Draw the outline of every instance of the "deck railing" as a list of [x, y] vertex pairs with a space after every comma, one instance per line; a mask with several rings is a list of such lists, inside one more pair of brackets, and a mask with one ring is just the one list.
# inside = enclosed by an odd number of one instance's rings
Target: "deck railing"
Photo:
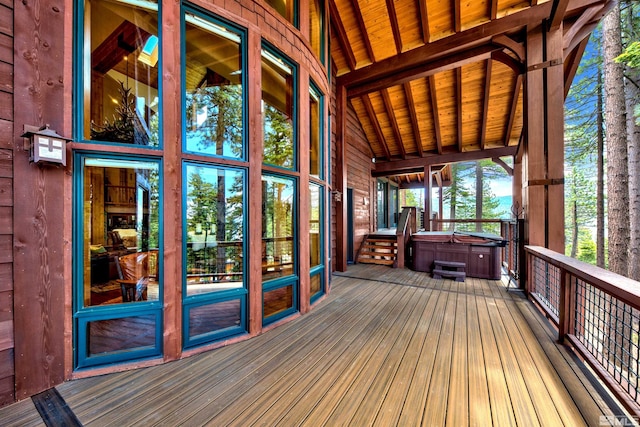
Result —
[[527, 293], [558, 329], [558, 341], [568, 343], [586, 361], [634, 416], [640, 416], [640, 360], [639, 356], [640, 318], [640, 283], [608, 271], [541, 247], [527, 246]]

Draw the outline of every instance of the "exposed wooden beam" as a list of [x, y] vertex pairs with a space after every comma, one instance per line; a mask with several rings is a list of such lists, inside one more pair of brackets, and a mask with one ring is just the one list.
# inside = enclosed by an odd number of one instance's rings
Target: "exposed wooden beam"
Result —
[[433, 61], [463, 50], [467, 50], [490, 42], [491, 38], [519, 28], [523, 28], [528, 24], [548, 18], [551, 8], [551, 2], [547, 2], [540, 5], [519, 11], [499, 19], [474, 27], [414, 49], [402, 53], [398, 55], [372, 64], [339, 77], [340, 83], [349, 87], [366, 84], [370, 82], [394, 75], [406, 69], [420, 67]]
[[422, 38], [426, 46], [430, 41], [430, 34], [429, 25], [428, 12], [427, 7], [426, 0], [417, 0], [419, 6], [421, 22]]
[[603, 9], [604, 5], [597, 5], [591, 7], [581, 14], [575, 22], [564, 32], [563, 37], [563, 48], [570, 46], [574, 38], [584, 26], [593, 20], [599, 12]]
[[386, 0], [386, 4], [391, 25], [395, 43], [396, 49], [396, 53], [402, 52], [402, 44], [399, 26], [396, 13], [394, 4], [394, 0]]
[[554, 30], [558, 29], [562, 23], [570, 0], [553, 0], [553, 4], [551, 13], [549, 19], [549, 29]]
[[409, 115], [412, 129], [417, 150], [419, 156], [422, 157], [423, 155], [422, 139], [418, 123], [417, 115], [415, 107], [415, 103], [413, 97], [411, 86], [409, 82], [405, 82], [403, 85], [405, 96], [407, 100], [407, 104], [409, 111]]
[[452, 6], [451, 5], [451, 10], [453, 10], [452, 18], [453, 22], [452, 22], [454, 30], [457, 33], [461, 31], [461, 17], [460, 4], [460, 0], [451, 0]]
[[404, 145], [402, 139], [399, 127], [394, 113], [394, 109], [387, 89], [383, 89], [381, 92], [384, 105], [387, 115], [389, 118], [397, 145], [400, 151], [402, 159], [406, 159], [406, 153]]
[[438, 107], [436, 86], [435, 85], [435, 77], [431, 75], [427, 77], [429, 86], [430, 97], [431, 103], [431, 108], [433, 116], [434, 131], [437, 149], [438, 154], [442, 153], [442, 144], [440, 128]]
[[491, 160], [495, 163], [499, 165], [506, 171], [508, 175], [512, 177], [513, 175], [513, 168], [511, 167], [507, 164], [500, 158], [499, 157], [495, 157]]
[[491, 0], [491, 2], [489, 2], [489, 7], [490, 7], [488, 16], [492, 21], [497, 19], [498, 1], [499, 0]]
[[356, 67], [356, 60], [353, 52], [349, 44], [347, 35], [334, 0], [329, 0], [330, 17], [330, 21], [333, 28], [337, 34], [336, 39], [337, 39], [341, 49], [345, 56], [347, 61], [347, 64], [350, 70], [354, 70]]
[[518, 74], [515, 81], [514, 90], [512, 94], [511, 105], [509, 112], [508, 121], [505, 129], [504, 142], [504, 146], [508, 146], [514, 123], [517, 109], [519, 96], [523, 81], [523, 74]]
[[471, 151], [467, 152], [449, 151], [438, 154], [433, 154], [427, 155], [423, 158], [418, 158], [380, 162], [376, 162], [374, 171], [372, 171], [372, 176], [377, 177], [410, 173], [418, 173], [424, 170], [424, 166], [479, 160], [497, 157], [511, 156], [515, 155], [518, 146], [510, 146], [508, 147], [490, 148], [483, 151]]
[[349, 2], [353, 9], [354, 15], [358, 24], [359, 30], [362, 37], [365, 48], [367, 52], [368, 56], [372, 63], [376, 62], [375, 61], [375, 57], [369, 38], [368, 33], [361, 11], [359, 2]]
[[586, 36], [582, 41], [569, 55], [565, 60], [566, 69], [565, 70], [565, 76], [564, 93], [566, 99], [572, 83], [580, 63], [582, 57], [585, 51], [589, 41], [590, 36]]
[[510, 37], [504, 34], [493, 37], [491, 40], [492, 43], [502, 46], [508, 49], [516, 55], [519, 61], [524, 61], [525, 57], [525, 49], [522, 43], [517, 42]]
[[492, 65], [492, 60], [488, 59], [486, 65], [485, 81], [484, 92], [483, 105], [481, 125], [480, 134], [480, 149], [483, 150], [485, 149], [487, 120], [489, 100], [491, 83]]
[[455, 71], [456, 98], [457, 130], [457, 146], [459, 151], [462, 151], [463, 145], [463, 134], [462, 105], [462, 67], [458, 67]]
[[390, 160], [391, 156], [382, 131], [381, 129], [371, 102], [368, 95], [366, 95], [361, 98], [365, 108], [366, 112], [371, 123], [373, 127], [379, 142], [384, 152], [385, 159]]
[[493, 60], [500, 62], [510, 67], [516, 74], [520, 74], [525, 72], [525, 68], [523, 63], [519, 62], [511, 56], [503, 51], [499, 50], [500, 51], [494, 51], [491, 56]]
[[466, 64], [478, 62], [490, 58], [492, 53], [502, 48], [491, 44], [487, 44], [466, 51], [458, 52], [412, 69], [408, 68], [398, 72], [385, 78], [370, 81], [365, 84], [350, 86], [348, 92], [348, 97], [357, 97], [372, 92], [378, 91], [388, 87], [425, 77], [430, 76], [443, 71], [451, 70]]

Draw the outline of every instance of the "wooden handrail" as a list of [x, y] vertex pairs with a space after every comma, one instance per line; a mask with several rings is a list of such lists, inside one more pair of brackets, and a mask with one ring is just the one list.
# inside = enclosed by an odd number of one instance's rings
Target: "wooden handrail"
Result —
[[604, 269], [581, 261], [556, 252], [549, 249], [537, 246], [525, 246], [526, 252], [544, 260], [551, 264], [556, 266], [578, 278], [613, 296], [636, 309], [640, 310], [640, 282], [628, 278]]
[[403, 207], [400, 217], [397, 224], [396, 233], [397, 252], [394, 267], [399, 268], [404, 268], [405, 264], [405, 248], [413, 231], [415, 233], [415, 207]]

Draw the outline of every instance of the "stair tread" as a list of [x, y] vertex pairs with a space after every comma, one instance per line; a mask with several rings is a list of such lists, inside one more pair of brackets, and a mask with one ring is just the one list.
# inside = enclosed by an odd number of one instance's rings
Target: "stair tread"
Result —
[[437, 260], [433, 260], [434, 264], [436, 267], [438, 266], [456, 268], [466, 268], [466, 263], [462, 262], [451, 261]]
[[431, 273], [436, 274], [443, 276], [452, 277], [466, 277], [466, 273], [463, 271], [444, 270], [442, 269], [434, 269]]

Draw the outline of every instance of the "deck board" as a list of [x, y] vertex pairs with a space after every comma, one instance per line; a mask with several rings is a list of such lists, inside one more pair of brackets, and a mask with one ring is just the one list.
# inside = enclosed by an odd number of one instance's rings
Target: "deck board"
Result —
[[[56, 388], [84, 426], [122, 425], [228, 425], [232, 426], [273, 425], [331, 426], [336, 425], [469, 425], [597, 425], [601, 416], [621, 413], [607, 405], [612, 401], [604, 397], [566, 347], [555, 342], [554, 332], [521, 292], [507, 291], [503, 282], [468, 278], [463, 282], [432, 279], [429, 274], [382, 266], [356, 265], [333, 277], [332, 293], [308, 314], [254, 338], [191, 357], [158, 366], [67, 382]], [[21, 403], [0, 409], [0, 425], [42, 425], [32, 404]]]

